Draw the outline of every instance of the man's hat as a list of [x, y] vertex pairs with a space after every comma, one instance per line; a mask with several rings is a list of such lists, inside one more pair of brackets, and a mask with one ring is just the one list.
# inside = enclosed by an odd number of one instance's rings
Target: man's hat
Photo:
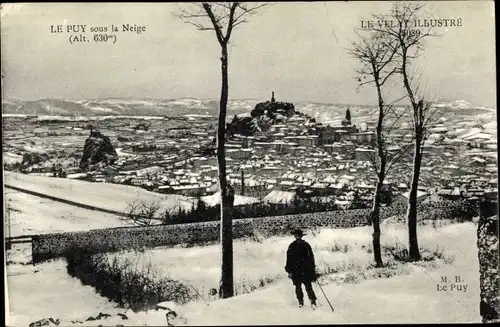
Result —
[[292, 231], [292, 235], [300, 236], [304, 236], [306, 234], [300, 229], [295, 229]]

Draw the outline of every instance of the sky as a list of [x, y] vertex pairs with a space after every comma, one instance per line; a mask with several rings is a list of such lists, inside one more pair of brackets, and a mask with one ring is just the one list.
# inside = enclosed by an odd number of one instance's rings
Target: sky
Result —
[[[190, 4], [172, 3], [87, 3], [83, 4], [41, 3], [2, 4], [1, 17], [1, 52], [4, 98], [31, 100], [50, 98], [153, 98], [168, 99], [181, 97], [207, 99], [218, 99], [220, 92], [220, 48], [213, 31], [201, 31], [172, 15], [181, 8], [189, 8]], [[253, 99], [266, 98], [275, 90], [277, 100], [369, 104], [376, 103], [373, 87], [358, 88], [356, 69], [360, 68], [359, 62], [348, 54], [347, 49], [357, 37], [354, 31], [360, 28], [361, 20], [370, 20], [372, 14], [387, 12], [392, 5], [388, 2], [292, 2], [288, 3], [272, 3], [250, 18], [248, 23], [237, 27], [231, 37], [229, 67], [230, 99]], [[424, 52], [413, 64], [431, 99], [442, 101], [465, 100], [476, 105], [496, 107], [496, 83], [494, 9], [493, 1], [444, 1], [440, 2], [427, 2], [422, 18], [462, 19], [462, 27], [436, 28], [440, 36], [426, 39]], [[108, 34], [116, 34], [117, 42], [94, 42], [90, 27], [108, 27]], [[62, 25], [64, 30], [70, 25], [86, 24], [86, 33], [51, 33], [51, 26]], [[123, 24], [145, 26], [146, 31], [140, 34], [121, 31]], [[69, 44], [69, 36], [82, 34], [89, 38], [90, 42]], [[120, 32], [110, 32], [111, 24], [120, 27]]]

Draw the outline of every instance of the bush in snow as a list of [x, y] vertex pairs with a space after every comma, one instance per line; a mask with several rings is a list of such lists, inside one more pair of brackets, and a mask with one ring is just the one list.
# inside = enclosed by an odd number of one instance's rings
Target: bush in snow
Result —
[[[397, 243], [393, 245], [388, 245], [382, 246], [382, 250], [388, 258], [389, 261], [393, 260], [401, 262], [414, 262], [409, 257], [407, 247], [400, 243]], [[420, 261], [428, 262], [438, 260], [443, 260], [443, 262], [447, 264], [451, 264], [454, 259], [452, 256], [445, 254], [444, 249], [438, 246], [433, 250], [426, 248], [420, 248], [421, 256]]]
[[183, 304], [195, 297], [191, 289], [185, 285], [175, 280], [165, 277], [159, 277], [157, 272], [150, 263], [146, 265], [139, 265], [137, 261], [134, 262], [130, 260], [119, 261], [115, 258], [110, 261], [104, 254], [90, 254], [80, 249], [75, 249], [66, 253], [67, 269], [70, 276], [79, 278], [83, 284], [93, 286], [99, 294], [117, 303], [122, 307], [129, 308], [135, 311], [144, 310], [155, 307], [159, 302], [170, 301]]

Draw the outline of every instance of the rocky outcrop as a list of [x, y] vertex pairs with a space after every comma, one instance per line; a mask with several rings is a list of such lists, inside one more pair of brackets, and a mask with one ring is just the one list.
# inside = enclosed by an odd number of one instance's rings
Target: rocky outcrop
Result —
[[287, 118], [292, 116], [296, 113], [294, 105], [292, 103], [275, 101], [273, 91], [272, 99], [269, 101], [258, 103], [251, 112], [250, 117], [242, 117], [234, 116], [233, 120], [227, 125], [227, 134], [230, 136], [236, 134], [247, 136], [251, 136], [258, 131], [265, 131], [275, 124], [283, 123]]
[[498, 274], [499, 264], [499, 252], [498, 225], [498, 216], [487, 217], [482, 214], [478, 221], [477, 240], [480, 276], [480, 313], [483, 319], [483, 323], [500, 322], [500, 279]]
[[93, 166], [97, 164], [101, 163], [106, 165], [114, 163], [118, 157], [115, 149], [111, 143], [110, 139], [97, 130], [92, 130], [89, 136], [85, 142], [82, 158], [79, 165], [79, 168], [84, 171], [92, 170]]
[[265, 115], [269, 118], [273, 119], [277, 119], [281, 117], [292, 117], [295, 113], [295, 108], [293, 104], [288, 102], [277, 102], [272, 100], [269, 101], [258, 103], [252, 111], [251, 114], [252, 117], [257, 117]]
[[93, 321], [97, 320], [106, 319], [109, 317], [111, 317], [111, 315], [109, 314], [104, 313], [100, 312], [97, 316], [93, 317], [93, 316], [88, 317], [86, 320], [87, 321]]
[[255, 132], [261, 131], [265, 131], [272, 125], [273, 121], [266, 116], [261, 116], [252, 118], [250, 117], [240, 117], [234, 116], [233, 120], [226, 126], [226, 132], [229, 137], [233, 135], [237, 134], [245, 136], [253, 136]]

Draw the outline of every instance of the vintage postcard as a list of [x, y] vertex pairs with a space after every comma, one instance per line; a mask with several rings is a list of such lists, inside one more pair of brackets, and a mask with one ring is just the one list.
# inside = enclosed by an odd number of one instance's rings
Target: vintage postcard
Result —
[[1, 4], [2, 134], [6, 326], [123, 326], [447, 323], [498, 323], [500, 310], [499, 280], [497, 123], [494, 1], [434, 1], [386, 2], [315, 1], [299, 2], [39, 3]]

